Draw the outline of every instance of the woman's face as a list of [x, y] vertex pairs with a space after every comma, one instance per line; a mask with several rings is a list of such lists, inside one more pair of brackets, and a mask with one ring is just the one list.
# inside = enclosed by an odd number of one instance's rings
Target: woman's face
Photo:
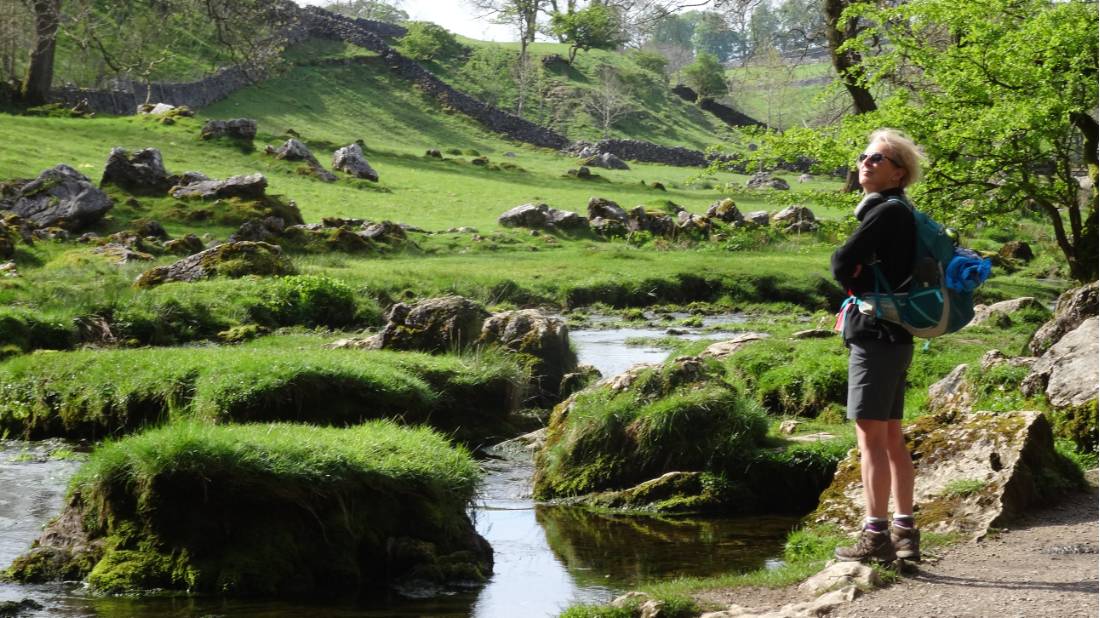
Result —
[[890, 189], [899, 187], [907, 172], [889, 147], [884, 142], [872, 142], [859, 157], [859, 182], [865, 193], [879, 192]]

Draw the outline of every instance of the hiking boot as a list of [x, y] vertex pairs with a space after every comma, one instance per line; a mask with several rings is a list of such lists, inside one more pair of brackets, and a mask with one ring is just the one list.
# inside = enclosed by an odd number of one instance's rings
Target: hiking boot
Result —
[[914, 527], [908, 528], [895, 525], [891, 525], [890, 529], [890, 533], [892, 544], [898, 558], [911, 561], [918, 562], [921, 560], [920, 551], [920, 533], [918, 529]]
[[886, 530], [878, 532], [864, 528], [860, 533], [857, 543], [850, 547], [838, 547], [835, 551], [835, 558], [841, 561], [857, 562], [893, 562], [897, 558], [890, 535]]

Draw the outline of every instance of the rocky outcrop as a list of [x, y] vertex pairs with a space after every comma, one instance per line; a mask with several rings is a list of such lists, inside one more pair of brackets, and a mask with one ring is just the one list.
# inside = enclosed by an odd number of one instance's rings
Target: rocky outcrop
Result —
[[[921, 528], [931, 531], [960, 533], [980, 537], [992, 526], [998, 526], [1022, 514], [1027, 508], [1052, 498], [1059, 492], [1073, 485], [1074, 471], [1054, 452], [1051, 428], [1041, 412], [1018, 412], [929, 415], [920, 418], [906, 427], [905, 436], [916, 470], [916, 521]], [[857, 529], [865, 513], [858, 452], [855, 448], [838, 467], [832, 484], [822, 493], [818, 507], [807, 519], [820, 523], [834, 523], [850, 529]]]
[[745, 219], [738, 209], [733, 199], [729, 198], [725, 198], [711, 204], [705, 213], [707, 217], [720, 220], [726, 223], [735, 224], [743, 223]]
[[790, 186], [785, 180], [773, 176], [767, 172], [757, 172], [750, 177], [746, 182], [746, 186], [751, 189], [764, 189], [789, 190]]
[[609, 152], [605, 152], [585, 158], [582, 164], [593, 167], [599, 167], [607, 169], [620, 170], [630, 170], [629, 166], [617, 156]]
[[79, 231], [98, 222], [113, 207], [113, 201], [102, 191], [94, 186], [87, 177], [67, 165], [61, 164], [44, 171], [35, 179], [28, 182], [15, 182], [0, 188], [0, 210], [11, 212], [39, 228], [59, 227], [70, 232]]
[[165, 195], [174, 182], [164, 167], [161, 152], [155, 148], [147, 148], [130, 155], [124, 148], [116, 147], [110, 151], [99, 186], [113, 184], [131, 193], [151, 195]]
[[255, 173], [248, 175], [234, 176], [224, 180], [202, 180], [183, 185], [177, 185], [170, 192], [173, 197], [184, 199], [189, 198], [208, 200], [227, 198], [259, 199], [264, 197], [267, 185], [267, 179], [261, 174]]
[[342, 171], [357, 178], [362, 178], [375, 182], [379, 181], [378, 173], [373, 169], [365, 157], [361, 145], [354, 143], [334, 151], [332, 165], [333, 169]]
[[616, 221], [622, 224], [626, 224], [628, 216], [625, 210], [615, 202], [602, 198], [594, 197], [589, 200], [587, 207], [588, 216], [590, 221], [599, 218]]
[[1090, 316], [1075, 329], [1064, 336], [1040, 357], [1032, 367], [1031, 372], [1021, 384], [1021, 390], [1028, 396], [1043, 393], [1054, 408], [1066, 408], [1080, 406], [1096, 401], [1098, 396], [1097, 386], [1100, 381], [1098, 366], [1100, 332], [1098, 325], [1100, 318]]
[[530, 364], [532, 392], [540, 405], [548, 405], [559, 401], [563, 378], [577, 368], [576, 356], [569, 345], [568, 330], [563, 320], [531, 308], [500, 313], [491, 316], [484, 323], [478, 342], [482, 344], [497, 345], [512, 351], [529, 356], [535, 360]]
[[524, 204], [511, 209], [498, 217], [498, 224], [507, 227], [522, 227], [530, 229], [569, 230], [582, 230], [588, 228], [588, 221], [577, 213], [570, 211], [564, 211], [550, 207], [546, 204], [539, 203], [537, 204]]
[[790, 233], [815, 231], [819, 227], [816, 218], [810, 209], [803, 206], [789, 206], [771, 216], [771, 220], [775, 225], [783, 227], [785, 232]]
[[1037, 308], [1045, 310], [1039, 302], [1033, 297], [1022, 297], [1018, 298], [999, 302], [990, 305], [980, 304], [974, 306], [974, 317], [970, 323], [964, 328], [980, 325], [994, 318], [998, 315], [1009, 315], [1023, 309], [1032, 308]]
[[257, 132], [257, 123], [254, 119], [241, 118], [226, 120], [208, 120], [201, 129], [201, 137], [205, 140], [221, 138], [228, 138], [249, 143], [253, 141]]
[[153, 268], [139, 275], [134, 284], [137, 287], [150, 287], [171, 281], [192, 282], [217, 276], [238, 277], [249, 275], [258, 275], [267, 276], [296, 274], [294, 266], [277, 245], [260, 242], [242, 242], [225, 243], [189, 256], [170, 265]]
[[1098, 300], [1098, 282], [1093, 282], [1084, 286], [1066, 291], [1059, 298], [1056, 305], [1054, 318], [1039, 328], [1028, 343], [1028, 351], [1034, 355], [1040, 355], [1060, 340], [1062, 336], [1078, 327], [1083, 321], [1090, 317], [1097, 316], [1099, 307]]
[[335, 182], [338, 178], [323, 167], [305, 144], [292, 137], [277, 149], [268, 146], [265, 151], [269, 154], [273, 154], [277, 159], [291, 161], [302, 161], [308, 166], [314, 176], [326, 182]]
[[468, 299], [458, 296], [449, 296], [439, 298], [427, 299], [410, 306], [400, 302], [392, 306], [386, 316], [387, 324], [381, 332], [367, 340], [365, 347], [369, 349], [386, 349], [409, 350], [438, 353], [464, 349], [475, 343], [481, 335], [483, 326], [490, 314], [479, 305]]

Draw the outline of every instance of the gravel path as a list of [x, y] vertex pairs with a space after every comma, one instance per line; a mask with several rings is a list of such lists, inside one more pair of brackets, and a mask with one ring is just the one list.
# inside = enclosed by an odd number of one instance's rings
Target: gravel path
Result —
[[1100, 586], [1098, 579], [1098, 494], [1094, 484], [1089, 491], [1074, 495], [1057, 505], [1033, 513], [1004, 531], [977, 543], [964, 543], [954, 547], [935, 563], [920, 566], [916, 573], [908, 574], [893, 586], [871, 592], [829, 615], [835, 617], [896, 617], [903, 618], [932, 617], [1097, 617]]

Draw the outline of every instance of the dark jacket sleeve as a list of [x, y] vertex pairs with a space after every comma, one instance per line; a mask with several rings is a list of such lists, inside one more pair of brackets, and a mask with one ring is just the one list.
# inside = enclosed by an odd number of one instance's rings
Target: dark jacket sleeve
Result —
[[860, 225], [844, 244], [835, 251], [831, 260], [831, 268], [834, 277], [843, 288], [858, 295], [873, 290], [874, 282], [873, 274], [868, 266], [878, 256], [890, 254], [890, 248], [884, 245], [896, 241], [899, 231], [911, 226], [912, 215], [905, 206], [891, 201], [871, 206], [863, 217]]

